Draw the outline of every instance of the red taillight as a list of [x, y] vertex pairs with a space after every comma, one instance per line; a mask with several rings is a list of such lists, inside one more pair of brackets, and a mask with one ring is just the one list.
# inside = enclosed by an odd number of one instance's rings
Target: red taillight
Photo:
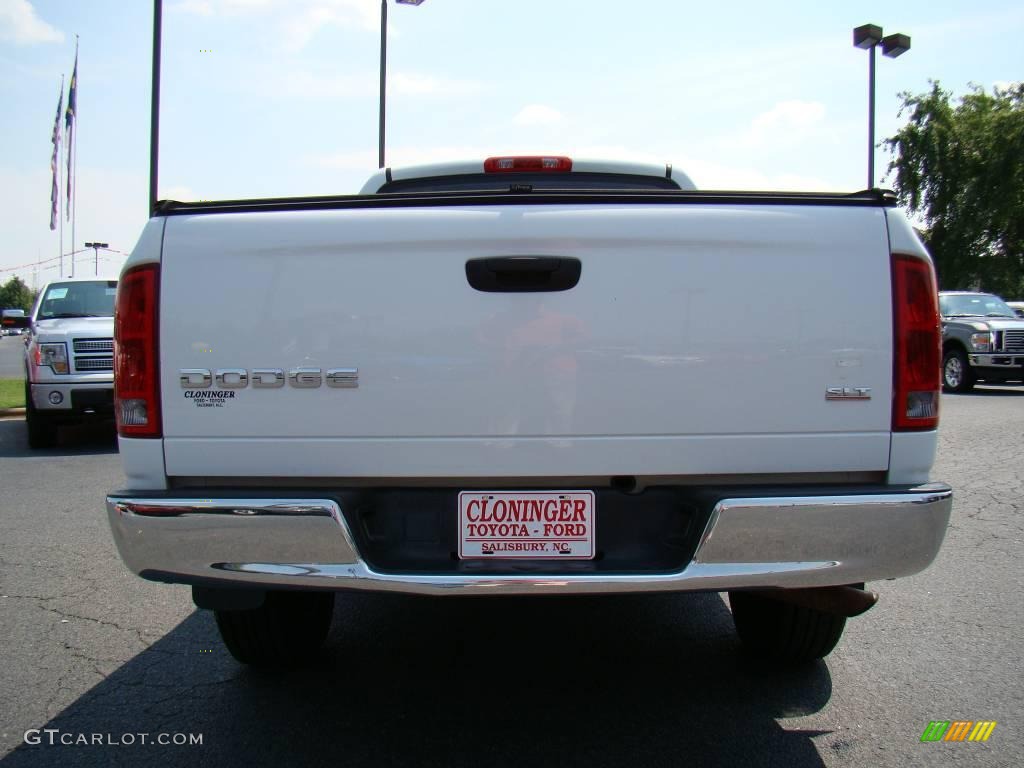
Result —
[[157, 305], [158, 299], [159, 264], [146, 264], [129, 270], [122, 277], [118, 286], [115, 311], [114, 343], [115, 415], [119, 435], [127, 437], [157, 438], [162, 436], [159, 388]]
[[916, 256], [893, 254], [892, 259], [894, 330], [894, 396], [892, 426], [893, 431], [922, 430], [934, 429], [938, 426], [940, 380], [941, 336], [936, 281], [931, 262]]
[[484, 172], [489, 173], [516, 172], [570, 172], [572, 168], [572, 159], [562, 156], [509, 156], [487, 158], [484, 163]]

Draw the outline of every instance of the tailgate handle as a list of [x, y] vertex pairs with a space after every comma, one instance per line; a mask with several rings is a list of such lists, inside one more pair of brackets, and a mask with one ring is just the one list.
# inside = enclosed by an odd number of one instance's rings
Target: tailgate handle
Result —
[[466, 262], [466, 274], [468, 282], [474, 289], [485, 292], [551, 292], [568, 290], [576, 286], [581, 274], [581, 263], [579, 259], [571, 257], [533, 256], [508, 256], [472, 259]]

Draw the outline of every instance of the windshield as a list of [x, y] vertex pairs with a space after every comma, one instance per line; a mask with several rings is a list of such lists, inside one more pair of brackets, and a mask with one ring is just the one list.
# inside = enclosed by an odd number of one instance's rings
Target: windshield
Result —
[[1016, 318], [1014, 311], [999, 297], [990, 294], [940, 295], [940, 311], [943, 316], [965, 315], [970, 316]]
[[36, 320], [79, 317], [113, 317], [117, 281], [94, 281], [55, 283], [49, 285], [40, 302]]

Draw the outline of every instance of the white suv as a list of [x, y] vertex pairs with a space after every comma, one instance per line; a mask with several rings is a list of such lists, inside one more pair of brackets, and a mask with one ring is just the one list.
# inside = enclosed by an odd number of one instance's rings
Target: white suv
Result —
[[51, 447], [56, 443], [58, 424], [113, 416], [113, 318], [117, 279], [74, 278], [50, 283], [41, 291], [32, 312], [30, 337], [25, 349], [26, 393], [26, 414], [29, 446], [34, 449]]

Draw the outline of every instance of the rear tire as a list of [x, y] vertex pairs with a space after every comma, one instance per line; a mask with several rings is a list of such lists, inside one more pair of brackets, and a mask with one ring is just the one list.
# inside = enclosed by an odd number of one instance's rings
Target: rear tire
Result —
[[966, 393], [972, 390], [976, 382], [976, 378], [965, 353], [960, 349], [955, 347], [948, 350], [943, 357], [942, 382], [944, 391], [956, 393]]
[[781, 662], [792, 663], [808, 662], [825, 657], [835, 648], [845, 628], [845, 617], [769, 598], [759, 594], [738, 591], [729, 593], [729, 600], [736, 629], [745, 650], [755, 657]]
[[225, 646], [237, 661], [256, 667], [271, 667], [292, 666], [308, 659], [322, 644], [329, 632], [333, 613], [334, 594], [330, 592], [307, 592], [273, 591], [267, 593], [263, 605], [256, 609], [242, 610], [214, 610], [216, 622]]
[[55, 447], [57, 440], [57, 427], [55, 423], [36, 409], [32, 401], [30, 386], [26, 380], [25, 389], [26, 413], [26, 421], [28, 437], [28, 444], [30, 449], [45, 449]]

